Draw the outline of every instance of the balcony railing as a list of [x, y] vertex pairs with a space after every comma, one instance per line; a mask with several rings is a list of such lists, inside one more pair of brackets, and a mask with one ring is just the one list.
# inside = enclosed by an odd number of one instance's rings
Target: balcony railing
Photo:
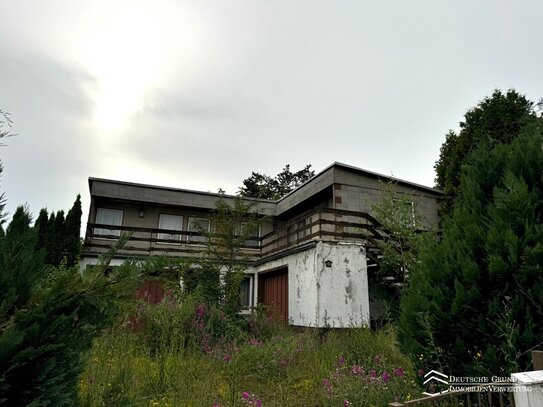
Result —
[[[282, 224], [277, 224], [274, 230], [260, 237], [249, 237], [241, 248], [252, 258], [266, 257], [304, 244], [312, 240], [339, 241], [354, 241], [374, 243], [383, 237], [377, 229], [379, 222], [367, 213], [326, 208], [317, 208], [299, 215]], [[111, 241], [117, 239], [122, 234], [129, 234], [129, 238], [121, 253], [128, 255], [140, 255], [161, 254], [182, 256], [188, 254], [202, 252], [206, 243], [206, 236], [198, 232], [184, 231], [154, 228], [122, 226], [88, 223], [85, 241], [85, 252], [103, 251], [111, 246]], [[167, 235], [168, 239], [158, 238]], [[103, 233], [110, 230], [111, 234]]]
[[376, 228], [381, 224], [368, 213], [327, 208], [318, 208], [299, 215], [260, 238], [261, 255], [266, 256], [298, 246], [312, 240], [362, 242], [374, 241], [383, 238]]

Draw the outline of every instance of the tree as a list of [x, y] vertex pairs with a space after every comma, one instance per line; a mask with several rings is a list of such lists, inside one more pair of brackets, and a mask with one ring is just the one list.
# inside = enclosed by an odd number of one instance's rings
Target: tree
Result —
[[464, 117], [464, 121], [460, 122], [460, 131], [457, 135], [452, 129], [446, 136], [446, 140], [441, 147], [440, 156], [434, 167], [436, 172], [436, 186], [445, 192], [441, 207], [442, 215], [450, 214], [455, 201], [459, 197], [460, 178], [461, 170], [470, 152], [483, 144], [490, 149], [500, 143], [509, 143], [517, 137], [522, 129], [528, 122], [536, 119], [534, 104], [525, 97], [514, 90], [509, 90], [504, 94], [499, 90], [495, 90], [490, 97], [486, 97], [475, 107], [467, 111]]
[[[45, 233], [64, 230], [63, 215], [53, 216], [47, 221], [47, 211], [41, 211], [39, 219], [34, 228], [29, 227], [32, 220], [28, 208], [22, 206], [17, 209], [0, 242], [0, 404], [12, 406], [72, 406], [77, 404], [78, 378], [93, 340], [118, 315], [127, 299], [132, 297], [135, 287], [140, 282], [140, 273], [136, 264], [128, 263], [116, 268], [109, 274], [105, 273], [118, 245], [107, 254], [99, 266], [82, 273], [78, 266], [68, 267], [64, 264], [59, 267], [44, 267], [44, 253], [43, 246]], [[2, 116], [10, 125], [9, 117], [0, 110], [0, 138], [11, 134], [2, 130]], [[1, 194], [0, 218], [3, 219], [4, 199]], [[120, 239], [118, 244], [123, 244], [126, 240]]]
[[[0, 108], [0, 139], [16, 135], [8, 128], [11, 128], [13, 122], [12, 121], [9, 113], [4, 111]], [[5, 221], [5, 215], [4, 211], [5, 207], [5, 194], [1, 192], [0, 197], [0, 228], [1, 230], [3, 225]], [[0, 176], [3, 171], [3, 165], [0, 159]], [[0, 142], [0, 146], [4, 146], [4, 144]], [[8, 129], [5, 128], [7, 125]]]
[[[392, 181], [382, 184], [380, 201], [372, 206], [372, 212], [380, 224], [376, 228], [384, 239], [375, 241], [382, 254], [380, 261], [375, 283], [381, 287], [381, 298], [386, 304], [386, 321], [397, 320], [399, 309], [399, 298], [410, 273], [414, 272], [419, 266], [420, 252], [424, 247], [435, 239], [435, 232], [431, 230], [425, 230], [421, 228], [422, 219], [419, 217], [417, 208], [418, 200], [416, 196], [398, 192], [396, 181]], [[396, 284], [391, 288], [390, 282]]]
[[543, 148], [543, 119], [526, 126], [509, 144], [496, 144], [490, 148], [491, 139], [484, 141], [466, 160], [460, 179], [459, 198], [450, 218], [444, 221], [442, 242], [429, 246], [422, 254], [420, 271], [411, 274], [408, 288], [402, 300], [399, 335], [404, 351], [425, 356], [424, 364], [427, 369], [445, 367], [453, 374], [505, 375], [529, 365], [527, 351], [540, 343], [543, 332], [543, 228]]
[[65, 222], [64, 248], [63, 252], [65, 253], [66, 260], [68, 265], [73, 265], [77, 263], [80, 252], [81, 241], [80, 237], [81, 229], [81, 224], [82, 208], [80, 195], [78, 194], [76, 199], [71, 209], [68, 211]]
[[240, 308], [239, 296], [240, 292], [240, 285], [245, 275], [244, 271], [249, 260], [245, 248], [251, 237], [258, 229], [264, 218], [259, 218], [258, 214], [253, 212], [252, 205], [248, 204], [238, 196], [231, 205], [222, 199], [217, 200], [215, 209], [211, 217], [212, 231], [205, 230], [197, 224], [195, 225], [206, 238], [206, 250], [198, 261], [190, 261], [183, 264], [181, 272], [185, 289], [190, 292], [199, 292], [206, 301], [217, 304], [221, 301], [226, 314], [231, 317], [235, 316]]
[[34, 227], [37, 236], [36, 249], [37, 250], [41, 249], [45, 249], [46, 246], [48, 222], [48, 211], [44, 208], [40, 210], [38, 217], [35, 222]]
[[80, 247], [81, 243], [80, 236], [82, 211], [81, 204], [80, 195], [78, 195], [72, 207], [64, 219], [64, 211], [51, 212], [50, 216], [45, 208], [41, 210], [34, 226], [37, 236], [36, 249], [44, 249], [45, 255], [45, 263], [54, 266], [59, 266], [64, 260], [70, 266], [77, 263], [80, 252]]
[[239, 191], [239, 195], [246, 197], [260, 198], [265, 199], [278, 199], [290, 192], [314, 176], [314, 170], [311, 170], [311, 165], [306, 165], [303, 169], [293, 173], [289, 170], [291, 165], [287, 164], [280, 173], [273, 177], [263, 174], [252, 172], [251, 176], [243, 180], [243, 184]]

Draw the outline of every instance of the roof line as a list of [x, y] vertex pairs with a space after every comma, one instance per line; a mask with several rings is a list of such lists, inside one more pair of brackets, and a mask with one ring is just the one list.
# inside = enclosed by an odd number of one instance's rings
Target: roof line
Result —
[[248, 200], [257, 202], [270, 203], [276, 204], [278, 202], [274, 200], [269, 200], [260, 198], [244, 197], [233, 195], [209, 192], [194, 190], [179, 188], [156, 185], [117, 180], [101, 178], [93, 177], [88, 177], [89, 189], [90, 189], [92, 182], [97, 181], [105, 182], [123, 185], [157, 189], [178, 192], [184, 192], [203, 195], [235, 199], [236, 198], [241, 198], [244, 200]]
[[339, 162], [335, 162], [331, 165], [333, 166], [337, 165], [345, 168], [370, 175], [379, 178], [386, 178], [392, 181], [405, 184], [414, 186], [418, 188], [424, 189], [440, 194], [445, 193], [441, 190], [406, 180], [383, 174], [371, 171], [354, 166], [346, 164]]
[[354, 171], [369, 175], [376, 178], [384, 178], [399, 183], [413, 186], [417, 188], [423, 189], [440, 194], [444, 192], [438, 189], [402, 179], [390, 176], [367, 170], [354, 166], [335, 161], [296, 188], [288, 193], [281, 197], [277, 202], [279, 202], [285, 199], [307, 184], [311, 182], [323, 174], [327, 171], [334, 167], [342, 167], [352, 171]]

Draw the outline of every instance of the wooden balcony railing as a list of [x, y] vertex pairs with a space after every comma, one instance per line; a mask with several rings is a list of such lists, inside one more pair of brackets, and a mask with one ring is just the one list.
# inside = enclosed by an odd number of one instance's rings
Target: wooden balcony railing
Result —
[[[277, 225], [275, 230], [260, 237], [254, 237], [248, 238], [242, 248], [250, 257], [265, 257], [304, 244], [311, 240], [373, 242], [383, 238], [382, 234], [377, 230], [379, 222], [367, 213], [326, 208], [318, 208], [299, 215], [285, 223]], [[111, 241], [116, 239], [122, 234], [129, 234], [128, 243], [122, 248], [122, 253], [138, 255], [166, 253], [170, 255], [180, 255], [201, 252], [206, 242], [206, 237], [201, 233], [195, 232], [143, 227], [115, 226], [102, 224], [88, 223], [85, 241], [85, 251], [90, 252], [107, 248], [111, 245]]]

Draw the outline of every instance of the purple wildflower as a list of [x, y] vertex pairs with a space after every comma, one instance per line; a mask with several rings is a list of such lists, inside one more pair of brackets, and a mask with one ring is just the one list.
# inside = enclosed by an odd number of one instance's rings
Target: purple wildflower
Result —
[[390, 379], [390, 378], [389, 374], [385, 371], [385, 373], [384, 371], [381, 377], [382, 379], [386, 384]]

